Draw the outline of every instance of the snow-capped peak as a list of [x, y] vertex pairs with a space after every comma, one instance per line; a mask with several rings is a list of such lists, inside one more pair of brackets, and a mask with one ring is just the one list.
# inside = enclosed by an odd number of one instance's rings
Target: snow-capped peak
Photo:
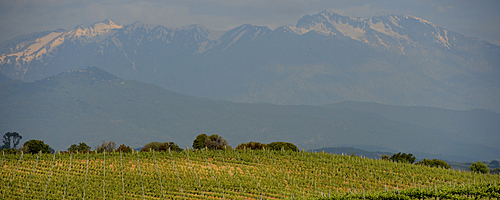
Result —
[[108, 31], [109, 30], [115, 29], [119, 29], [123, 28], [123, 25], [118, 25], [108, 19], [106, 19], [101, 22], [98, 22], [93, 24], [88, 28], [92, 28], [96, 34], [97, 34]]
[[314, 15], [307, 15], [300, 19], [297, 24], [297, 28], [293, 29], [298, 33], [306, 33], [310, 31], [315, 31], [322, 34], [329, 35], [344, 35], [356, 40], [362, 40], [365, 33], [365, 26], [364, 21], [366, 20], [362, 18], [358, 18], [342, 16], [334, 12], [330, 11], [324, 11]]
[[34, 60], [42, 60], [43, 57], [49, 53], [57, 50], [57, 47], [61, 45], [64, 41], [69, 40], [74, 42], [79, 41], [83, 44], [92, 42], [101, 41], [109, 35], [113, 34], [115, 30], [122, 29], [124, 25], [118, 25], [107, 19], [93, 24], [88, 27], [80, 25], [69, 31], [65, 31], [57, 30], [34, 40], [31, 44], [15, 52], [7, 54], [0, 55], [0, 64], [7, 63], [14, 63], [18, 66], [24, 66]]
[[69, 39], [72, 41], [79, 40], [83, 43], [87, 43], [93, 41], [93, 42], [98, 41], [100, 41], [104, 39], [108, 36], [114, 34], [118, 30], [122, 29], [125, 27], [122, 25], [118, 25], [108, 19], [93, 24], [88, 27], [80, 26], [78, 26], [66, 33], [64, 36], [65, 39]]
[[420, 23], [428, 25], [435, 26], [435, 25], [428, 21], [414, 16], [408, 15], [404, 15], [404, 17], [405, 19], [412, 18], [419, 21]]
[[[284, 27], [285, 29], [300, 35], [313, 31], [326, 35], [342, 35], [355, 40], [378, 46], [379, 44], [384, 46], [388, 49], [392, 48], [386, 41], [388, 36], [399, 43], [413, 43], [412, 36], [419, 37], [415, 34], [422, 34], [426, 37], [434, 37], [435, 42], [439, 43], [450, 50], [449, 40], [447, 35], [448, 31], [437, 26], [426, 20], [414, 16], [406, 15], [388, 15], [369, 18], [346, 17], [331, 11], [326, 10], [317, 14], [311, 15], [306, 15], [300, 19], [295, 27], [291, 26]], [[416, 32], [412, 29], [426, 30], [425, 34], [421, 31]]]

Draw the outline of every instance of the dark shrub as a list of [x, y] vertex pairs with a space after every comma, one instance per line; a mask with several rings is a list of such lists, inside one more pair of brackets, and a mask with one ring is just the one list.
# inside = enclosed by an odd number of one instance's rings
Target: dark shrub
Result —
[[292, 143], [285, 142], [279, 141], [281, 142], [274, 142], [266, 145], [268, 149], [273, 150], [282, 150], [282, 149], [286, 151], [299, 151], [299, 149]]

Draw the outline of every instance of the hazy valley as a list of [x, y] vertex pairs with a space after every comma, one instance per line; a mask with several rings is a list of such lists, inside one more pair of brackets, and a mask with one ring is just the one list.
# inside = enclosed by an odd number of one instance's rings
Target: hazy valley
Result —
[[150, 141], [174, 141], [183, 147], [190, 146], [193, 139], [199, 133], [219, 133], [234, 146], [241, 142], [255, 141], [268, 142], [282, 140], [294, 142], [301, 148], [309, 149], [342, 145], [377, 151], [409, 151], [420, 157], [437, 157], [450, 160], [463, 161], [498, 158], [500, 135], [500, 47], [492, 44], [439, 27], [426, 20], [407, 15], [388, 15], [365, 18], [346, 17], [327, 10], [319, 13], [304, 16], [294, 25], [282, 26], [274, 29], [246, 24], [227, 31], [212, 30], [200, 25], [171, 28], [141, 23], [122, 25], [106, 20], [87, 26], [77, 26], [73, 29], [40, 32], [17, 37], [0, 44], [0, 100], [2, 115], [0, 123], [0, 132], [17, 131], [27, 138], [43, 139], [56, 149], [64, 150], [71, 144], [84, 141], [94, 146], [104, 140], [128, 144], [136, 148]]
[[420, 157], [438, 157], [449, 160], [466, 161], [477, 159], [485, 160], [498, 158], [500, 151], [497, 146], [500, 114], [485, 110], [457, 111], [426, 107], [402, 107], [368, 103], [347, 102], [322, 106], [284, 106], [269, 104], [256, 104], [238, 103], [187, 96], [166, 90], [156, 85], [121, 79], [97, 68], [91, 68], [71, 71], [30, 83], [25, 83], [14, 80], [1, 82], [0, 90], [2, 94], [0, 101], [2, 116], [0, 122], [0, 130], [20, 132], [26, 138], [42, 139], [56, 149], [63, 150], [75, 143], [82, 142], [95, 146], [103, 140], [139, 147], [151, 141], [174, 141], [182, 147], [191, 146], [193, 139], [200, 133], [216, 133], [222, 136], [233, 146], [250, 141], [268, 142], [284, 140], [295, 143], [299, 148], [310, 149], [321, 147], [344, 146], [352, 146], [370, 150], [402, 151], [411, 152]]

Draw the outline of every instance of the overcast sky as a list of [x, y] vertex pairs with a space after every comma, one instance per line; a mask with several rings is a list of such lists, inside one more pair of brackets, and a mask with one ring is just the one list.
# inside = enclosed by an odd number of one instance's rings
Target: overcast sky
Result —
[[0, 0], [0, 42], [22, 35], [40, 31], [53, 30], [60, 28], [69, 30], [78, 25], [89, 25], [107, 19], [119, 24], [129, 24], [138, 21], [154, 25], [162, 25], [168, 27], [179, 27], [194, 24], [199, 24], [215, 30], [227, 30], [243, 24], [247, 24], [267, 26], [272, 29], [284, 25], [295, 25], [298, 19], [307, 14], [313, 14], [325, 10], [331, 10], [345, 16], [358, 17], [369, 17], [388, 14], [406, 14], [422, 18], [449, 30], [488, 41], [495, 44], [500, 45], [500, 0], [479, 1], [446, 0], [440, 1], [429, 1], [425, 0], [411, 1], [389, 0], [380, 1], [364, 0], [253, 0], [206, 0], [202, 1], [186, 0], [152, 0], [148, 1], [130, 0]]

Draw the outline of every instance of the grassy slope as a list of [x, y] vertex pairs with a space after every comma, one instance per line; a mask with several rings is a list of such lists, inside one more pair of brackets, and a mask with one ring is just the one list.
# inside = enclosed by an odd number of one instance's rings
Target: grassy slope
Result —
[[[70, 161], [70, 154], [58, 154], [54, 157], [44, 153], [36, 163], [37, 155], [26, 155], [19, 160], [20, 155], [6, 155], [2, 160], [0, 171], [1, 180], [0, 189], [5, 198], [40, 198], [45, 193], [48, 199], [77, 198], [82, 198], [84, 193], [86, 198], [99, 199], [103, 197], [103, 191], [107, 199], [122, 199], [124, 194], [127, 199], [140, 199], [144, 195], [148, 199], [160, 199], [164, 194], [169, 199], [175, 198], [202, 199], [224, 198], [228, 199], [263, 198], [318, 197], [337, 194], [354, 193], [370, 193], [387, 190], [392, 191], [415, 187], [419, 188], [450, 187], [466, 187], [470, 184], [483, 182], [496, 183], [500, 182], [500, 176], [474, 174], [469, 172], [431, 168], [356, 157], [342, 156], [324, 153], [265, 151], [191, 151], [177, 152], [122, 154], [122, 161], [119, 153], [105, 154], [89, 154], [87, 175], [87, 154], [73, 154]], [[124, 185], [122, 191], [122, 172]]]

